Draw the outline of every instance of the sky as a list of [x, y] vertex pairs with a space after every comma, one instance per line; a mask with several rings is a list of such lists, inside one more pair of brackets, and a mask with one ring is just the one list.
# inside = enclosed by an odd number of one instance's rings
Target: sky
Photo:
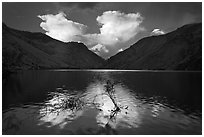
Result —
[[162, 35], [172, 31], [186, 24], [193, 23], [202, 22], [202, 3], [196, 2], [190, 3], [180, 2], [152, 2], [154, 3], [147, 2], [141, 3], [143, 2], [63, 2], [59, 3], [43, 2], [2, 2], [2, 21], [10, 27], [20, 30], [35, 32], [41, 32], [51, 37], [59, 40], [65, 42], [75, 41], [84, 43], [88, 48], [100, 56], [106, 59], [128, 48], [142, 38], [154, 35]]

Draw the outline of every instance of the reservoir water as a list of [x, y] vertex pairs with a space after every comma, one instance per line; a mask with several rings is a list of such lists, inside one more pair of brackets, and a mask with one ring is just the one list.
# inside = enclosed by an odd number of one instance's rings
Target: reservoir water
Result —
[[[129, 134], [136, 135], [154, 135], [161, 134], [166, 135], [171, 134], [176, 135], [180, 134], [187, 135], [191, 134], [198, 135], [202, 134], [202, 72], [171, 72], [159, 71], [155, 72], [147, 71], [116, 71], [100, 70], [96, 71], [92, 70], [88, 71], [62, 70], [45, 70], [31, 71], [21, 71], [10, 75], [2, 80], [2, 130], [3, 134], [26, 134], [30, 135], [37, 134], [75, 134], [79, 135], [86, 134], [112, 134], [125, 135]], [[107, 92], [108, 86], [112, 87], [111, 92]]]

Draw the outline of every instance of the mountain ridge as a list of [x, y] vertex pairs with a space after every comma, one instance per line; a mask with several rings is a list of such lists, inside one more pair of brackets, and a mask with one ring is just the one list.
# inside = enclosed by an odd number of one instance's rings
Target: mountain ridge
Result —
[[38, 32], [32, 32], [22, 31], [10, 28], [4, 23], [2, 23], [2, 43], [3, 69], [15, 69], [19, 70], [30, 69], [45, 69], [43, 68], [51, 69], [55, 68], [80, 69], [125, 69], [158, 70], [202, 70], [202, 23], [187, 24], [173, 31], [163, 35], [146, 37], [141, 39], [137, 42], [125, 50], [118, 53], [106, 60], [103, 59], [88, 49], [83, 43], [71, 42], [65, 43], [58, 40], [52, 38], [42, 33]]
[[[202, 23], [191, 24], [185, 25], [169, 33], [163, 35], [146, 37], [140, 40], [122, 52], [120, 52], [113, 56], [108, 59], [105, 66], [106, 68], [121, 69], [131, 69], [154, 70], [201, 70], [202, 68]], [[187, 61], [187, 54], [191, 54], [195, 51], [194, 55]], [[182, 62], [181, 56], [183, 56], [183, 63]], [[197, 55], [199, 59], [195, 59]], [[169, 56], [165, 56], [166, 53]], [[193, 64], [195, 66], [189, 66]], [[186, 55], [181, 55], [185, 53]], [[186, 56], [186, 60], [184, 56]], [[181, 64], [175, 64], [180, 63]]]
[[8, 70], [13, 70], [36, 69], [41, 69], [48, 68], [46, 69], [59, 68], [74, 68], [78, 69], [83, 68], [97, 68], [103, 65], [104, 59], [103, 59], [94, 53], [89, 50], [84, 44], [75, 42], [71, 42], [65, 43], [54, 39], [44, 34], [40, 33], [35, 33], [17, 30], [7, 27], [3, 22], [2, 27], [2, 55], [3, 69]]

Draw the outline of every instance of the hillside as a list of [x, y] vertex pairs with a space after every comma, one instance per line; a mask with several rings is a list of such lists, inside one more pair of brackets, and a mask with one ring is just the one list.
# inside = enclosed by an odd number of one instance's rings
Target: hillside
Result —
[[202, 70], [202, 26], [201, 22], [196, 24], [192, 24], [186, 25], [174, 31], [164, 35], [154, 36], [144, 38], [140, 40], [129, 48], [115, 55], [108, 59], [106, 63], [105, 68], [118, 69], [126, 69], [149, 70]]
[[54, 39], [44, 34], [40, 33], [34, 33], [23, 31], [16, 30], [8, 27], [3, 23], [2, 26], [2, 52], [3, 70], [23, 70], [27, 69], [62, 68], [84, 68], [82, 69], [91, 68], [96, 68], [101, 67], [104, 61], [101, 57], [98, 56], [94, 53], [89, 50], [84, 44], [75, 42], [64, 43]]
[[129, 48], [113, 56], [106, 61], [88, 49], [85, 45], [81, 43], [73, 42], [65, 43], [54, 39], [44, 34], [40, 33], [34, 33], [23, 31], [16, 30], [8, 27], [4, 24], [2, 24], [2, 52], [3, 70], [14, 70], [37, 69], [57, 69], [62, 68], [91, 69], [95, 68], [116, 69], [156, 70], [202, 70], [202, 26], [201, 22], [196, 24], [192, 24], [186, 25], [174, 31], [164, 35], [154, 36], [147, 37], [140, 40]]

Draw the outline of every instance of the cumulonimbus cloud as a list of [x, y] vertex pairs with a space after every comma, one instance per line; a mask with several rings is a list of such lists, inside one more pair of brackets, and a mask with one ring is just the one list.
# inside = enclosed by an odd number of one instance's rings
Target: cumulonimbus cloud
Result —
[[162, 30], [160, 29], [154, 29], [151, 33], [150, 35], [152, 36], [155, 35], [162, 35], [166, 33]]
[[[143, 17], [138, 13], [130, 13], [126, 14], [119, 11], [107, 11], [102, 14], [102, 15], [97, 17], [96, 20], [98, 23], [100, 28], [100, 33], [91, 34], [87, 34], [86, 31], [87, 26], [70, 20], [66, 19], [66, 15], [62, 12], [56, 15], [49, 14], [47, 15], [37, 16], [40, 18], [44, 21], [39, 25], [47, 32], [45, 33], [53, 38], [60, 40], [64, 42], [75, 41], [79, 41], [83, 43], [88, 46], [88, 48], [92, 50], [96, 50], [100, 52], [103, 52], [107, 54], [109, 50], [117, 52], [122, 47], [117, 45], [121, 45], [126, 43], [124, 42], [127, 42], [135, 36], [140, 32], [144, 30], [145, 29], [139, 25], [143, 22]], [[114, 48], [115, 50], [112, 49]]]

